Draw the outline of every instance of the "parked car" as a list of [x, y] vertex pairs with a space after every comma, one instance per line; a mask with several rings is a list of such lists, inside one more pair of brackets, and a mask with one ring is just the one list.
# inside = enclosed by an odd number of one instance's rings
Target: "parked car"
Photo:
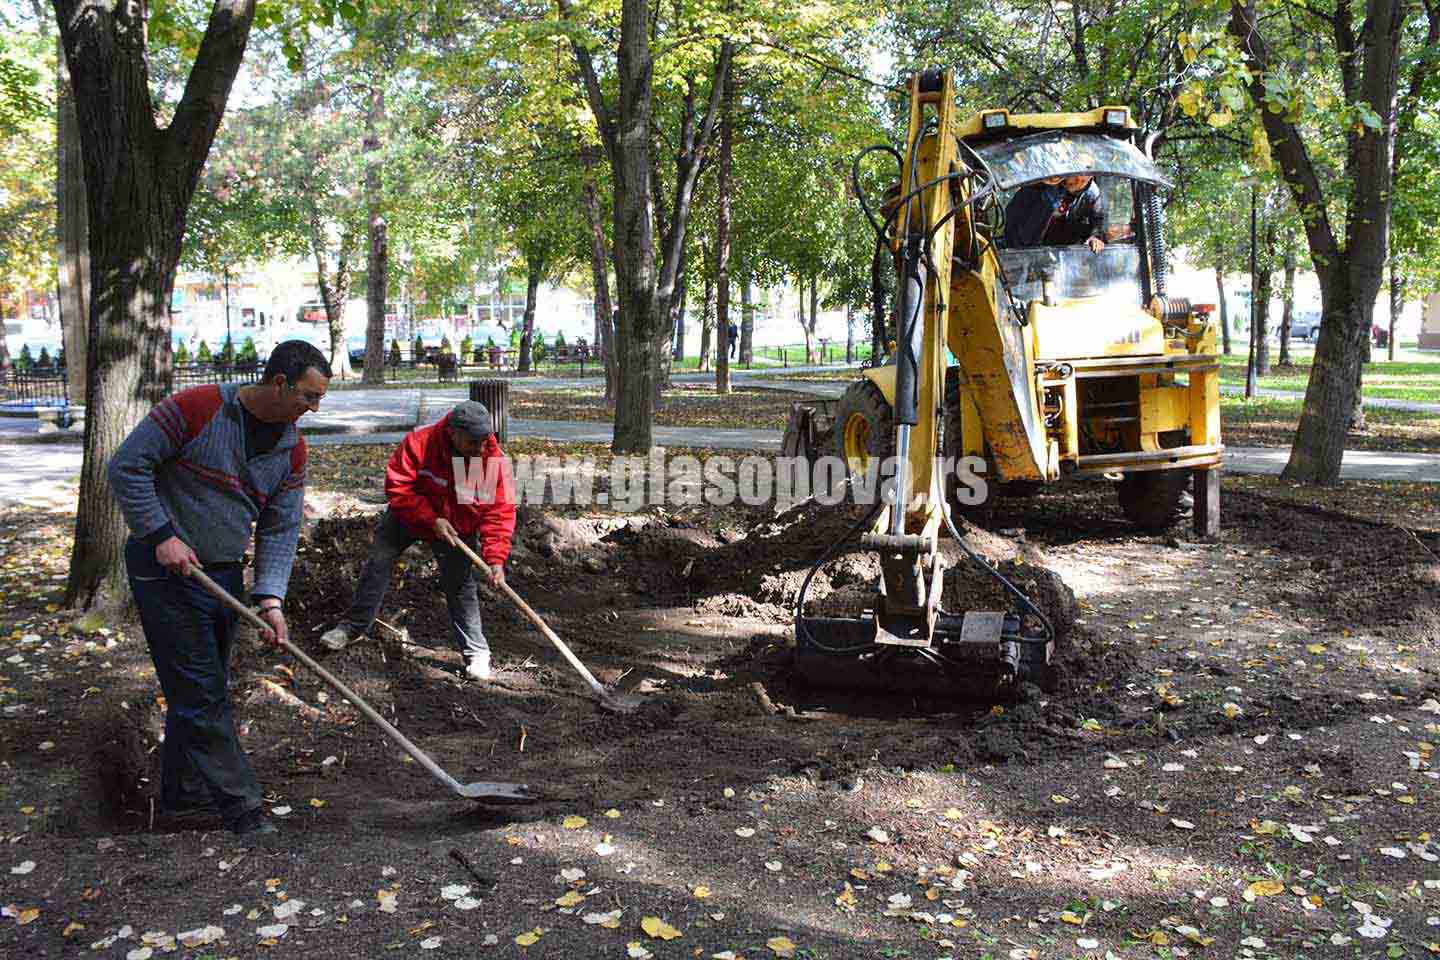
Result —
[[1318, 341], [1321, 319], [1320, 311], [1310, 310], [1302, 310], [1296, 312], [1292, 319], [1291, 330], [1291, 338], [1295, 340]]

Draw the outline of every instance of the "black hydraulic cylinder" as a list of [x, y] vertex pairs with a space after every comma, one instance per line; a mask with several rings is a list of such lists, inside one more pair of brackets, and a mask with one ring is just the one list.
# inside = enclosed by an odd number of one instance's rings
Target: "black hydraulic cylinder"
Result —
[[924, 325], [921, 314], [927, 275], [923, 255], [923, 235], [910, 235], [905, 243], [904, 274], [901, 279], [897, 338], [896, 381], [894, 416], [896, 424], [914, 426], [918, 421], [918, 372], [919, 358], [923, 349]]

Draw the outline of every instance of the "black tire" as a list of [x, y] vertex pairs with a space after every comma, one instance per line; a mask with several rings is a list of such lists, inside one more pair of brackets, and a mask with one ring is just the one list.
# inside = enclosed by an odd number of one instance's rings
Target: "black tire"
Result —
[[1179, 520], [1182, 512], [1181, 503], [1190, 475], [1188, 468], [1126, 473], [1116, 487], [1120, 506], [1127, 519], [1141, 529], [1155, 531], [1166, 529]]
[[893, 455], [895, 446], [893, 409], [877, 386], [868, 379], [862, 379], [850, 385], [837, 403], [833, 430], [835, 451], [845, 461], [848, 474], [863, 476], [869, 460], [876, 458], [882, 460]]

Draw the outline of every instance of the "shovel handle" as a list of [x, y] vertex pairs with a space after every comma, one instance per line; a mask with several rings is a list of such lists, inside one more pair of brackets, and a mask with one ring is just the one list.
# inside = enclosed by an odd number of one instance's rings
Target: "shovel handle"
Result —
[[[548, 640], [552, 643], [599, 697], [605, 698], [609, 695], [604, 687], [561, 639], [545, 622], [510, 586], [507, 582], [501, 581], [497, 586]], [[464, 542], [458, 538], [447, 541], [465, 553], [476, 567], [488, 572], [489, 566]]]
[[[461, 785], [422, 750], [414, 744], [349, 687], [288, 640], [278, 640], [279, 646], [313, 672], [349, 701], [427, 771], [458, 793], [462, 790]], [[191, 566], [190, 575], [216, 597], [261, 631], [272, 631], [271, 627], [251, 609], [242, 603], [197, 567]]]

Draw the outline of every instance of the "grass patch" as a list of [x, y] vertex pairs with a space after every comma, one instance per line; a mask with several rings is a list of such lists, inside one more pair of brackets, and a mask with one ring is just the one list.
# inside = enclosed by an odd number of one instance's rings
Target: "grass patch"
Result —
[[[1380, 360], [1365, 365], [1362, 374], [1362, 390], [1366, 397], [1391, 399], [1440, 404], [1440, 361], [1406, 360], [1388, 361]], [[1270, 375], [1258, 379], [1259, 385], [1264, 388], [1303, 392], [1308, 386], [1313, 353], [1307, 350], [1303, 353], [1297, 352], [1292, 355], [1293, 364], [1285, 367], [1273, 365]], [[1244, 386], [1246, 378], [1246, 355], [1242, 351], [1221, 358], [1221, 382], [1228, 385]], [[1278, 355], [1278, 350], [1271, 350], [1272, 362]], [[1375, 357], [1385, 356], [1383, 351], [1376, 350]]]

